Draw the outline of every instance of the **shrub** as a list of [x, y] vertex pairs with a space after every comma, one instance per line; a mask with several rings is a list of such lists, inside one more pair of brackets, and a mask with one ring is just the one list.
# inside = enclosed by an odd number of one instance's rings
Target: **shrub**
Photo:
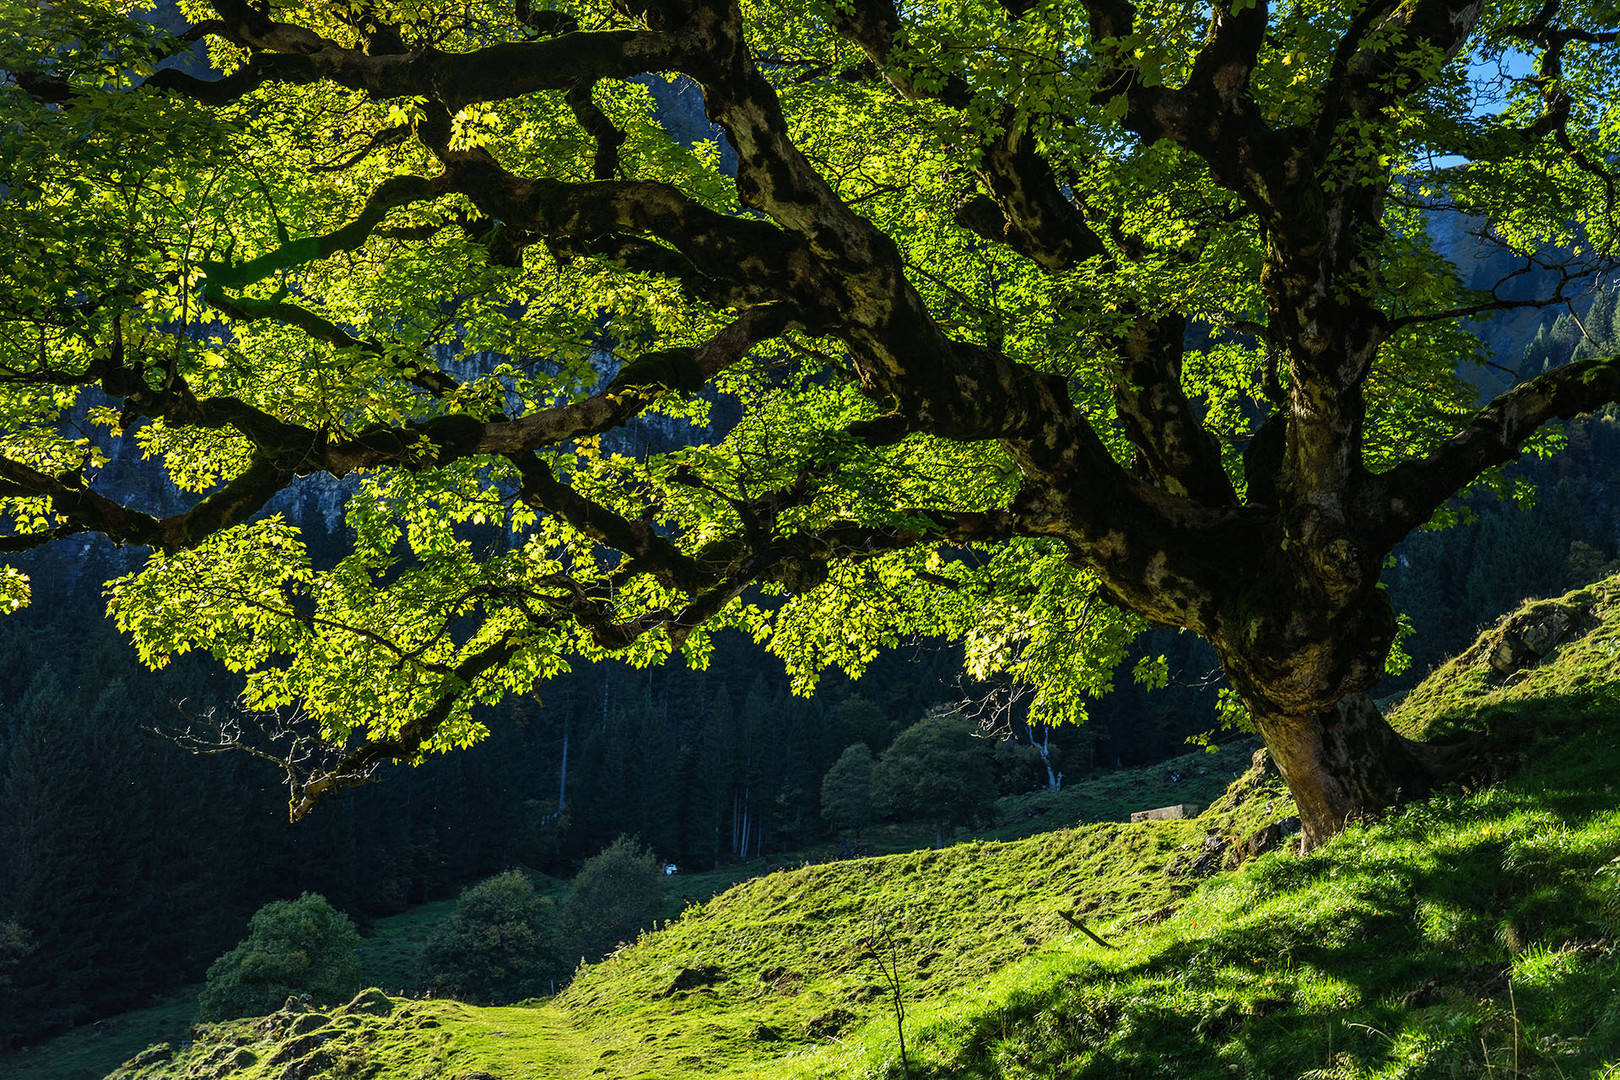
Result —
[[873, 805], [903, 820], [925, 820], [935, 824], [936, 847], [941, 846], [945, 827], [993, 817], [996, 790], [993, 766], [993, 747], [990, 740], [976, 737], [976, 724], [957, 713], [931, 714], [901, 733], [876, 762], [871, 787]]
[[350, 999], [360, 988], [359, 934], [348, 917], [332, 908], [323, 896], [306, 893], [296, 900], [271, 902], [252, 916], [247, 938], [208, 967], [205, 988], [199, 997], [199, 1020], [220, 1020], [275, 1012], [289, 996], [308, 994], [316, 1005], [336, 1004]]
[[500, 1004], [548, 993], [554, 980], [568, 973], [560, 947], [555, 909], [550, 900], [537, 894], [527, 876], [513, 869], [463, 889], [451, 919], [430, 937], [423, 960], [436, 992], [480, 1004]]
[[561, 925], [570, 956], [579, 956], [588, 962], [598, 961], [622, 941], [631, 941], [652, 922], [663, 902], [662, 864], [641, 841], [623, 835], [597, 855], [586, 861], [562, 910]]

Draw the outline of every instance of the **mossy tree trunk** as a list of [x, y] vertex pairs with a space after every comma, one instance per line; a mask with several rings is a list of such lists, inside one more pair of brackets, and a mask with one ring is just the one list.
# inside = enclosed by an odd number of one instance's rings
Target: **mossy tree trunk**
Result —
[[1406, 739], [1392, 729], [1367, 694], [1347, 696], [1328, 712], [1296, 716], [1259, 716], [1254, 719], [1297, 804], [1306, 849], [1340, 831], [1349, 821], [1372, 816], [1399, 803], [1427, 795], [1438, 778], [1430, 748]]

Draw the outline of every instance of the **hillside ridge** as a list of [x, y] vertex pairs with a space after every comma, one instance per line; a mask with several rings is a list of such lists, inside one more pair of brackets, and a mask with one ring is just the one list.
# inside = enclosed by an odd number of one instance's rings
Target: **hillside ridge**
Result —
[[[376, 1078], [867, 1076], [1427, 1076], [1431, 1075], [1610, 1076], [1620, 1067], [1620, 817], [1612, 782], [1620, 750], [1620, 578], [1514, 611], [1410, 694], [1393, 715], [1408, 735], [1476, 738], [1492, 775], [1348, 831], [1303, 858], [1274, 834], [1290, 808], [1280, 781], [1261, 759], [1195, 820], [1080, 825], [1027, 838], [815, 865], [747, 880], [586, 969], [556, 999], [500, 1008], [391, 998], [371, 990], [345, 1007], [193, 1028], [189, 1044], [152, 1048], [112, 1073], [113, 1080]], [[905, 1006], [906, 1061], [900, 1060], [887, 963], [898, 978]], [[1510, 638], [1541, 644], [1503, 669], [1490, 663]], [[1525, 633], [1557, 617], [1569, 624], [1557, 634]]]

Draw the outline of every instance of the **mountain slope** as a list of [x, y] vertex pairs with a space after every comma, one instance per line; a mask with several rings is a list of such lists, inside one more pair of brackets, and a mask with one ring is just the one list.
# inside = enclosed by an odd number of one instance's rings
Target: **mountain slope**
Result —
[[[349, 1008], [207, 1027], [182, 1051], [156, 1050], [115, 1073], [118, 1078], [464, 1077], [902, 1076], [1052, 1077], [1403, 1076], [1605, 1076], [1620, 1074], [1620, 811], [1614, 792], [1620, 751], [1620, 579], [1518, 611], [1412, 693], [1397, 716], [1410, 734], [1475, 734], [1497, 782], [1444, 793], [1378, 822], [1358, 824], [1304, 858], [1278, 849], [1200, 882], [1198, 872], [1231, 860], [1257, 826], [1288, 812], [1275, 778], [1256, 768], [1196, 821], [1091, 825], [1020, 840], [808, 867], [746, 882], [581, 974], [562, 996], [533, 1006], [493, 1009], [365, 995]], [[906, 1005], [906, 1065], [900, 1059], [889, 974], [897, 979]]]

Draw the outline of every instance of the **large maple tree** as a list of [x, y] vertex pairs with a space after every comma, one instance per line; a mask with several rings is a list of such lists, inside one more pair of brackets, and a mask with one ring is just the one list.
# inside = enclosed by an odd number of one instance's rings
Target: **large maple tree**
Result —
[[[1515, 304], [1559, 302], [1614, 250], [1616, 11], [1601, 3], [972, 1], [938, 6], [885, 0], [581, 2], [186, 0], [166, 31], [107, 2], [4, 0], [1, 52], [0, 485], [11, 552], [89, 531], [152, 550], [145, 567], [111, 586], [110, 608], [149, 662], [203, 646], [245, 674], [255, 708], [299, 703], [342, 755], [294, 779], [293, 814], [378, 766], [476, 739], [472, 708], [604, 655], [703, 662], [716, 629], [736, 626], [767, 642], [806, 688], [828, 664], [856, 670], [886, 642], [917, 632], [965, 639], [971, 670], [1033, 687], [1040, 719], [1076, 719], [1145, 626], [1185, 627], [1207, 638], [1295, 794], [1308, 844], [1435, 784], [1456, 754], [1401, 738], [1370, 701], [1398, 627], [1377, 578], [1393, 546], [1520, 452], [1545, 424], [1620, 399], [1620, 361], [1601, 357], [1563, 366], [1480, 404], [1463, 374], [1484, 358], [1468, 318]], [[321, 567], [267, 503], [311, 474], [363, 478], [346, 505], [350, 548]], [[1548, 286], [1540, 295], [1468, 289], [1428, 239], [1434, 215], [1455, 213]], [[168, 514], [104, 479], [114, 444], [139, 447], [189, 496]], [[695, 85], [716, 138], [683, 143], [656, 121], [656, 102]], [[627, 456], [612, 433], [657, 422], [682, 428], [680, 449]]]

